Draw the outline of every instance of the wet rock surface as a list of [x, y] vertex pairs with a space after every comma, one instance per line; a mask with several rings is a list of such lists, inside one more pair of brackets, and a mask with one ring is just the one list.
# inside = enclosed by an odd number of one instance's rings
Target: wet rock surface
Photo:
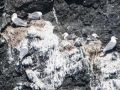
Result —
[[[119, 41], [120, 32], [119, 28], [120, 24], [120, 16], [119, 18], [120, 10], [120, 6], [119, 8], [120, 0], [0, 0], [0, 31], [3, 33], [0, 36], [0, 68], [1, 66], [0, 75], [0, 89], [3, 90], [40, 90], [40, 89], [44, 90], [46, 87], [52, 90], [56, 89], [57, 90], [115, 90], [120, 90], [119, 83], [119, 70], [119, 62], [120, 58], [119, 54], [120, 50], [120, 39]], [[46, 20], [51, 21], [54, 26], [54, 31], [52, 26], [50, 25], [49, 30], [50, 28], [49, 34], [51, 37], [44, 36], [45, 34], [43, 31], [42, 34], [38, 33], [30, 34], [37, 37], [29, 38], [28, 41], [24, 41], [20, 42], [23, 38], [25, 39], [29, 37], [24, 35], [27, 35], [26, 28], [19, 28], [11, 27], [11, 22], [10, 18], [13, 13], [16, 12], [20, 18], [26, 20], [28, 13], [31, 13], [35, 11], [41, 11], [43, 14], [43, 19]], [[86, 47], [88, 50], [84, 50], [83, 46], [87, 36], [92, 34], [93, 32], [97, 33], [100, 37], [103, 47], [109, 42], [111, 36], [115, 36], [118, 38], [116, 47], [112, 50], [117, 52], [113, 53], [109, 51], [105, 57], [99, 57], [99, 53], [94, 47], [95, 43], [91, 44], [92, 48]], [[22, 63], [23, 66], [20, 71], [18, 71], [19, 57], [19, 51], [21, 43], [27, 43], [29, 50], [28, 54], [25, 57]], [[67, 31], [69, 34], [73, 34], [77, 35], [79, 39], [75, 41], [64, 41], [62, 36], [60, 35]], [[36, 75], [30, 77], [26, 71], [33, 70], [28, 73], [30, 74], [34, 72]], [[60, 44], [59, 50], [55, 50], [57, 44], [58, 46], [58, 41]], [[38, 24], [34, 27], [36, 28], [43, 25]], [[56, 57], [52, 62], [52, 57]], [[38, 22], [32, 22], [31, 25]], [[60, 62], [59, 61], [60, 56], [62, 58]], [[68, 60], [67, 62], [61, 61], [63, 60]], [[45, 88], [44, 84], [48, 84]], [[62, 65], [65, 65], [63, 70]], [[15, 31], [13, 30], [19, 30], [19, 32]], [[46, 49], [43, 47], [47, 45]], [[47, 41], [50, 45], [46, 44]], [[52, 35], [51, 32], [55, 32]], [[51, 39], [55, 37], [55, 40]], [[90, 52], [91, 49], [94, 52]], [[56, 63], [58, 60], [59, 64]], [[29, 32], [29, 27], [27, 29]], [[74, 52], [74, 48], [76, 48]], [[38, 84], [44, 85], [42, 86]], [[47, 30], [47, 28], [44, 29]], [[96, 52], [97, 51], [97, 55]]]

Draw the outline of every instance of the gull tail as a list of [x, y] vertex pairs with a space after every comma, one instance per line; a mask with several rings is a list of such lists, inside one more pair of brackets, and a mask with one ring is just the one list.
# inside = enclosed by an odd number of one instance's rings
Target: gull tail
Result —
[[27, 21], [25, 22], [23, 22], [25, 23], [20, 26], [24, 27], [28, 27], [29, 26], [29, 22]]

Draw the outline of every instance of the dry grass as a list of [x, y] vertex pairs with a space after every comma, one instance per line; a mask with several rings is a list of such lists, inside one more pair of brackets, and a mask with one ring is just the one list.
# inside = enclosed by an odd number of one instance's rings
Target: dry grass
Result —
[[60, 48], [61, 53], [62, 52], [66, 50], [67, 51], [69, 51], [75, 48], [73, 40], [62, 40], [62, 41], [59, 48]]
[[91, 41], [88, 45], [84, 45], [83, 47], [85, 50], [87, 54], [87, 56], [89, 56], [91, 61], [93, 59], [97, 56], [98, 56], [101, 49], [101, 41], [97, 40], [98, 41]]
[[100, 53], [101, 47], [102, 45], [100, 40], [96, 40], [98, 41], [92, 41], [87, 45], [85, 45], [81, 48], [84, 48], [86, 52], [87, 56], [89, 56], [90, 64], [90, 71], [93, 72], [94, 70], [93, 71], [93, 66], [95, 58], [99, 56], [99, 51]]
[[42, 20], [34, 20], [30, 22], [30, 26], [32, 26], [32, 25], [36, 27], [40, 27], [38, 28], [44, 27], [46, 23], [45, 24], [45, 20], [41, 19]]
[[20, 41], [24, 40], [25, 36], [26, 31], [27, 33], [28, 28], [26, 27], [18, 27], [14, 28], [11, 26], [7, 26], [7, 27], [2, 34], [7, 41], [9, 46], [13, 46], [12, 47], [17, 45], [21, 42]]

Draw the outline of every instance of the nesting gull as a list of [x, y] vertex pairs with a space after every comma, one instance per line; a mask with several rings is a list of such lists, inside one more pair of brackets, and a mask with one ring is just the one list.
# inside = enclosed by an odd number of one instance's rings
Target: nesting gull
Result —
[[13, 23], [17, 26], [27, 26], [27, 22], [23, 21], [22, 19], [18, 18], [16, 13], [13, 13], [12, 18], [11, 19]]
[[115, 40], [118, 39], [114, 36], [112, 36], [110, 41], [103, 50], [103, 54], [100, 56], [104, 56], [106, 52], [107, 51], [112, 50], [116, 45], [117, 41]]
[[95, 33], [91, 34], [93, 35], [88, 36], [87, 40], [89, 40], [93, 41], [98, 40], [96, 39], [100, 37]]
[[93, 35], [88, 36], [86, 44], [89, 44], [90, 41], [96, 41], [98, 37], [99, 39], [99, 36], [95, 33], [91, 34]]
[[70, 34], [70, 35], [66, 32], [62, 35], [64, 38], [64, 40], [72, 40], [76, 38], [78, 37], [74, 34]]
[[32, 13], [28, 13], [28, 18], [32, 20], [37, 20], [41, 18], [42, 17], [42, 13], [40, 12], [34, 12]]
[[81, 32], [84, 37], [87, 37], [88, 31], [87, 30], [83, 28]]

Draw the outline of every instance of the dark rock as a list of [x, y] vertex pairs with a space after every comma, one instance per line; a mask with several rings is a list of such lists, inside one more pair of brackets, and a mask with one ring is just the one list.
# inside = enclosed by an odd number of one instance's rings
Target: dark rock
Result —
[[5, 5], [4, 2], [6, 1], [2, 0], [0, 2], [0, 33], [2, 28], [3, 29], [7, 24], [6, 17], [5, 19], [5, 14], [3, 14]]
[[52, 11], [48, 13], [43, 15], [43, 18], [48, 21], [54, 22], [55, 19]]
[[84, 0], [83, 5], [90, 7], [90, 6], [94, 4], [96, 0]]
[[112, 56], [112, 60], [117, 60], [118, 56], [118, 54], [114, 52], [113, 52]]
[[71, 76], [67, 76], [69, 77], [66, 77], [64, 82], [62, 86], [64, 87], [68, 86], [72, 86], [70, 85], [74, 86], [72, 84], [74, 84], [70, 82], [73, 82], [73, 78]]
[[53, 4], [53, 0], [43, 0], [45, 1], [39, 0], [40, 1], [28, 0], [26, 1], [22, 0], [20, 1], [18, 0], [13, 3], [15, 3], [15, 7], [16, 11], [21, 11], [22, 10], [26, 12], [42, 11], [40, 12], [45, 13], [51, 10], [52, 10]]
[[[6, 54], [8, 47], [7, 43], [3, 36], [1, 34], [0, 37], [0, 55], [4, 54], [5, 53]], [[5, 58], [4, 56], [3, 58]]]
[[80, 71], [72, 75], [66, 75], [66, 76], [62, 85], [60, 86], [62, 87], [66, 87], [70, 86], [68, 87], [75, 86], [80, 86], [81, 87], [82, 86], [83, 87], [88, 85], [89, 86], [90, 79], [89, 74], [88, 75], [85, 69], [82, 70], [84, 71]]

